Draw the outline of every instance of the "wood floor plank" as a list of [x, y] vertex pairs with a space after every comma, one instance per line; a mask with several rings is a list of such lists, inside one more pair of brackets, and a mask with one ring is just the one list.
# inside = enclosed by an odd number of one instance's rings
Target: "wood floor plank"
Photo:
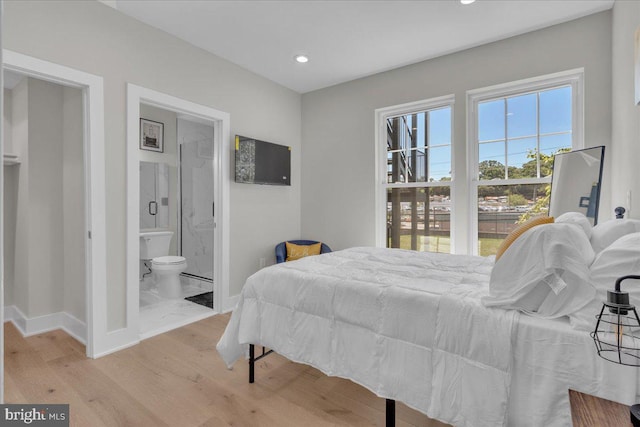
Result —
[[158, 417], [150, 410], [137, 401], [136, 397], [128, 393], [116, 382], [96, 368], [96, 361], [88, 359], [79, 359], [74, 356], [68, 356], [54, 360], [48, 364], [56, 370], [58, 376], [83, 396], [84, 400], [93, 410], [97, 418], [107, 425], [143, 425], [168, 426], [162, 419]]
[[[137, 345], [95, 360], [86, 359], [84, 346], [62, 331], [54, 331], [24, 339], [11, 324], [5, 324], [5, 400], [17, 403], [70, 403], [72, 426], [216, 426], [314, 427], [333, 426], [384, 426], [384, 400], [358, 385], [344, 379], [328, 377], [312, 367], [292, 362], [275, 353], [256, 363], [256, 383], [248, 384], [248, 363], [242, 359], [230, 371], [214, 349], [230, 318], [229, 314], [211, 317], [148, 339]], [[398, 403], [397, 427], [446, 427], [413, 410]]]
[[[99, 427], [105, 425], [99, 420], [95, 420], [93, 412], [83, 401], [76, 391], [58, 376], [56, 370], [51, 368], [34, 348], [20, 334], [11, 323], [7, 322], [5, 326], [5, 403], [37, 403], [70, 404], [71, 425], [77, 425], [81, 426], [88, 425]], [[76, 353], [74, 356], [81, 360], [86, 358]]]
[[43, 360], [48, 361], [73, 354], [77, 354], [81, 356], [85, 356], [85, 346], [67, 334], [62, 330], [55, 330], [48, 333], [40, 334], [25, 338], [26, 342], [39, 353]]
[[12, 376], [6, 373], [4, 377], [4, 398], [5, 402], [10, 403], [14, 403], [27, 402], [27, 399], [20, 391]]

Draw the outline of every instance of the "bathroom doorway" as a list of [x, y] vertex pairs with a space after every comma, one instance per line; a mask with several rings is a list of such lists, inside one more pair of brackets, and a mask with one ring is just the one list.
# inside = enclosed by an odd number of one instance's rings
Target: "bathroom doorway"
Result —
[[140, 110], [140, 232], [141, 239], [139, 336], [143, 339], [209, 316], [214, 315], [214, 231], [215, 223], [214, 200], [214, 153], [215, 123], [148, 104], [140, 103]]
[[[227, 226], [230, 146], [228, 114], [148, 89], [129, 84], [127, 88], [128, 116], [128, 187], [127, 286], [127, 329], [137, 332], [140, 340], [223, 311], [228, 294], [228, 250], [229, 240]], [[168, 193], [156, 195], [153, 201], [147, 200], [141, 179], [146, 170], [163, 168], [151, 168], [149, 162], [168, 165]], [[168, 271], [180, 271], [180, 295], [164, 292], [169, 282], [158, 277], [159, 269], [146, 276], [154, 268], [154, 264], [162, 269], [164, 277], [171, 275]], [[148, 261], [142, 258], [151, 256], [148, 249], [163, 238], [169, 245], [168, 254], [154, 253], [154, 258]], [[149, 128], [149, 140], [145, 140], [143, 123], [150, 123], [156, 130]], [[168, 215], [168, 223], [161, 222], [165, 211]], [[153, 185], [162, 189], [162, 178]], [[146, 217], [153, 216], [154, 225], [150, 223]], [[197, 296], [201, 301], [185, 300]], [[184, 302], [191, 305], [185, 310]], [[159, 260], [164, 254], [168, 259]]]

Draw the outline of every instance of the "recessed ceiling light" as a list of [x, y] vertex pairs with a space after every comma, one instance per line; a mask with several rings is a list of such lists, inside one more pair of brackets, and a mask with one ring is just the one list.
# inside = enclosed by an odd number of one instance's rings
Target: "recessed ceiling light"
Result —
[[466, 5], [471, 4], [475, 2], [475, 0], [460, 0], [461, 4]]
[[309, 61], [309, 60], [308, 56], [300, 54], [294, 57], [295, 61], [299, 63], [305, 63]]

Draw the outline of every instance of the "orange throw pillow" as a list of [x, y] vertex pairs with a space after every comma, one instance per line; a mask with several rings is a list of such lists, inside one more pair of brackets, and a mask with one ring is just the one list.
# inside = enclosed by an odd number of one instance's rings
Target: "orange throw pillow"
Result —
[[507, 237], [500, 245], [497, 250], [495, 261], [498, 261], [499, 259], [515, 240], [521, 235], [530, 229], [534, 227], [539, 225], [553, 223], [554, 221], [554, 217], [539, 216], [539, 217], [532, 218], [525, 222], [521, 224], [510, 233]]
[[299, 259], [307, 256], [314, 255], [319, 255], [321, 251], [321, 243], [319, 243], [308, 245], [297, 245], [286, 241], [286, 250], [287, 256], [286, 261], [291, 261]]

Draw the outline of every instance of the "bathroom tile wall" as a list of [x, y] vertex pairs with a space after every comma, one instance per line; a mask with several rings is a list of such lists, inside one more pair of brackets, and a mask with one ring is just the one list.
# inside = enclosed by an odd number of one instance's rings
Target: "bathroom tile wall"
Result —
[[182, 119], [178, 119], [178, 141], [180, 145], [181, 156], [181, 240], [180, 245], [181, 255], [187, 259], [188, 268], [185, 272], [197, 276], [213, 280], [213, 255], [214, 229], [213, 204], [214, 200], [213, 187], [213, 153], [214, 127]]

